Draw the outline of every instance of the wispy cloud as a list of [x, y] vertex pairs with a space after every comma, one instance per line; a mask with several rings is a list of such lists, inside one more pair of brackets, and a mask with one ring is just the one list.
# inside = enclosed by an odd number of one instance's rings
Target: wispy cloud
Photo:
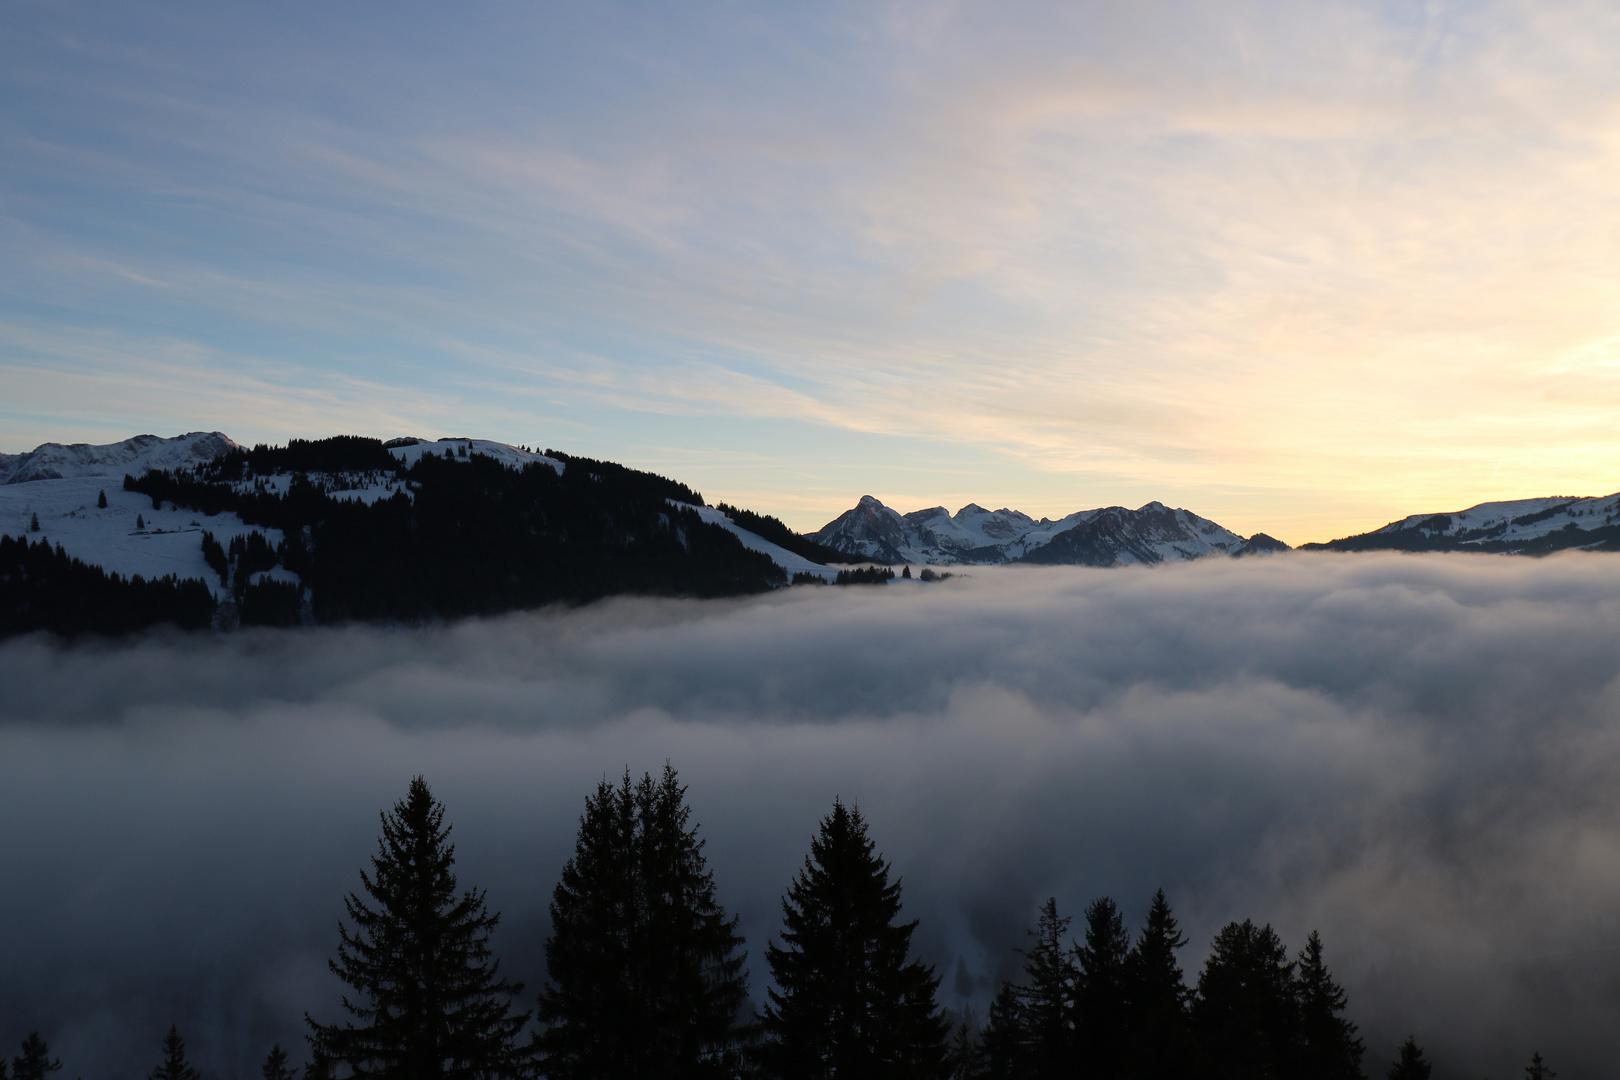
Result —
[[[461, 21], [324, 13], [304, 25], [226, 9], [167, 11], [151, 26], [72, 27], [45, 9], [8, 15], [18, 31], [5, 86], [26, 104], [7, 124], [6, 227], [30, 238], [5, 280], [12, 322], [111, 324], [141, 334], [156, 320], [203, 344], [252, 333], [268, 353], [396, 389], [407, 426], [429, 426], [411, 395], [454, 399], [469, 425], [503, 420], [501, 387], [517, 383], [592, 408], [605, 441], [630, 440], [648, 408], [695, 418], [680, 440], [695, 449], [725, 437], [704, 416], [805, 418], [828, 432], [943, 441], [1005, 455], [1037, 513], [1075, 509], [1074, 477], [1095, 474], [1123, 502], [1189, 491], [1201, 513], [1302, 541], [1485, 498], [1614, 488], [1616, 243], [1620, 86], [1609, 63], [1620, 29], [1605, 6], [1187, 4], [1025, 6], [1016, 19], [991, 4], [837, 6], [765, 17], [690, 5], [678, 17], [606, 8], [533, 12], [472, 8]], [[866, 486], [859, 471], [826, 466], [827, 517]], [[930, 503], [952, 479], [944, 466], [908, 494]]]

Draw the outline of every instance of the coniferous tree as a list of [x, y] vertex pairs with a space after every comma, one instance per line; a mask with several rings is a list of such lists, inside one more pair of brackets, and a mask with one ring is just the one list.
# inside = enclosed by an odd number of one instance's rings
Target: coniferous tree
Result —
[[1188, 1016], [1189, 993], [1175, 953], [1188, 942], [1180, 933], [1162, 888], [1153, 897], [1144, 926], [1126, 959], [1127, 999], [1129, 1003], [1125, 1075], [1135, 1080], [1175, 1080], [1190, 1074], [1195, 1056]]
[[836, 801], [782, 903], [784, 914], [783, 946], [768, 945], [767, 958], [778, 989], [768, 991], [761, 1059], [772, 1077], [811, 1080], [875, 1080], [938, 1077], [944, 1057], [948, 1025], [934, 1000], [939, 982], [930, 966], [907, 958], [916, 922], [899, 923], [901, 883], [890, 879], [890, 866], [877, 852], [860, 811]]
[[98, 497], [97, 507], [104, 509], [108, 507], [108, 501], [104, 489], [99, 492]]
[[262, 1080], [297, 1080], [297, 1071], [290, 1066], [287, 1052], [276, 1043], [269, 1053], [261, 1069]]
[[190, 1064], [185, 1055], [185, 1045], [174, 1024], [172, 1025], [163, 1042], [164, 1059], [149, 1075], [149, 1080], [200, 1080], [200, 1073]]
[[1036, 942], [1026, 954], [1025, 971], [1028, 982], [1021, 988], [1028, 1074], [1031, 1080], [1055, 1080], [1073, 1073], [1075, 1044], [1074, 1031], [1075, 993], [1078, 973], [1071, 950], [1064, 945], [1063, 939], [1070, 921], [1069, 917], [1058, 915], [1054, 898], [1049, 898], [1040, 910], [1036, 929], [1029, 932]]
[[985, 1074], [984, 1055], [981, 1041], [977, 1037], [966, 1017], [957, 1024], [947, 1048], [944, 1072], [945, 1080], [982, 1080]]
[[514, 1012], [512, 999], [523, 988], [502, 978], [488, 943], [500, 915], [488, 912], [483, 891], [457, 892], [450, 827], [443, 823], [444, 810], [420, 775], [412, 780], [407, 796], [381, 817], [382, 832], [370, 874], [360, 871], [364, 896], [350, 892], [344, 906], [354, 929], [339, 924], [340, 946], [329, 968], [356, 993], [342, 1001], [352, 1020], [326, 1026], [307, 1018], [317, 1060], [346, 1066], [353, 1077], [376, 1077], [388, 1080], [490, 1080], [523, 1075], [527, 1054], [515, 1041], [529, 1014]]
[[37, 532], [41, 531], [41, 526], [36, 512], [32, 514], [30, 521], [30, 531], [38, 533]]
[[1543, 1060], [1538, 1051], [1533, 1054], [1531, 1063], [1525, 1069], [1527, 1080], [1553, 1080], [1557, 1075]]
[[1007, 981], [1001, 986], [991, 1004], [981, 1042], [982, 1077], [986, 1080], [1027, 1080], [1030, 1072], [1024, 997], [1019, 987]]
[[[47, 1080], [49, 1074], [62, 1068], [61, 1062], [50, 1058], [47, 1043], [42, 1039], [37, 1031], [32, 1031], [21, 1043], [21, 1054], [13, 1059], [13, 1077], [17, 1080]], [[3, 1059], [0, 1059], [0, 1070], [4, 1067]]]
[[1413, 1037], [1409, 1036], [1399, 1049], [1397, 1060], [1390, 1067], [1387, 1074], [1389, 1080], [1430, 1080], [1432, 1068], [1430, 1063], [1425, 1059], [1422, 1049], [1417, 1046]]
[[1210, 1080], [1263, 1080], [1294, 1075], [1298, 1023], [1292, 976], [1294, 965], [1288, 960], [1287, 951], [1269, 924], [1259, 928], [1247, 921], [1229, 924], [1219, 932], [1198, 983], [1198, 994], [1193, 1007], [1194, 1030], [1200, 1044]]
[[1122, 1075], [1127, 1029], [1127, 990], [1126, 965], [1131, 942], [1116, 905], [1109, 897], [1094, 900], [1085, 913], [1086, 925], [1082, 942], [1076, 944], [1074, 952], [1076, 962], [1074, 1027], [1078, 1051], [1076, 1061], [1082, 1075], [1114, 1080]]
[[1362, 1080], [1361, 1063], [1365, 1045], [1356, 1035], [1357, 1026], [1342, 1016], [1347, 1001], [1345, 992], [1334, 980], [1323, 959], [1323, 948], [1319, 934], [1313, 930], [1308, 938], [1306, 948], [1299, 954], [1296, 984], [1299, 1013], [1299, 1064], [1306, 1074], [1321, 1080]]
[[714, 883], [675, 772], [667, 763], [659, 782], [647, 774], [633, 786], [627, 769], [618, 789], [604, 781], [586, 802], [574, 855], [565, 866], [550, 905], [553, 931], [545, 946], [550, 980], [540, 999], [539, 1019], [546, 1025], [538, 1040], [542, 1070], [550, 1080], [614, 1080], [716, 1078], [735, 1075], [741, 1063], [743, 1036], [736, 1020], [747, 999], [741, 936], [714, 896]]

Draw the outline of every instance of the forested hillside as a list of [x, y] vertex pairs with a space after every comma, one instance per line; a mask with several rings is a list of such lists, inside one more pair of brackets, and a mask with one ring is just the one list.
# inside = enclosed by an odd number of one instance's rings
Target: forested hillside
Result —
[[[307, 603], [307, 617], [320, 624], [353, 619], [417, 621], [496, 613], [554, 602], [580, 602], [625, 592], [710, 597], [759, 592], [783, 581], [782, 571], [766, 556], [747, 550], [730, 532], [702, 521], [690, 507], [703, 505], [702, 496], [676, 481], [609, 463], [551, 453], [565, 468], [535, 462], [517, 469], [485, 456], [424, 453], [409, 465], [397, 460], [379, 440], [343, 437], [231, 451], [193, 469], [125, 478], [124, 488], [207, 516], [229, 511], [249, 525], [279, 531], [283, 539], [260, 552], [247, 575], [238, 574], [240, 612], [245, 621], [287, 622], [289, 602]], [[249, 551], [225, 560], [239, 568]]]

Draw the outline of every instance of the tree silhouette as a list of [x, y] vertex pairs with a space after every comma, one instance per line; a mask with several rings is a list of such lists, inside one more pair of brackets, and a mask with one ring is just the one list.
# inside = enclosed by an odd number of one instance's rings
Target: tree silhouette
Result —
[[604, 781], [586, 801], [575, 850], [555, 888], [550, 908], [553, 929], [545, 947], [550, 981], [540, 998], [539, 1017], [546, 1026], [538, 1040], [542, 1069], [549, 1080], [633, 1080], [637, 1078], [715, 1078], [733, 1075], [742, 1057], [738, 1015], [747, 999], [740, 935], [715, 898], [714, 883], [674, 769], [667, 765], [659, 782], [647, 774], [633, 786], [627, 769], [618, 788]]
[[982, 1067], [978, 1075], [986, 1080], [1026, 1080], [1030, 1071], [1024, 997], [1018, 986], [1004, 981], [992, 1001], [980, 1043]]
[[1036, 943], [1026, 952], [1025, 973], [1028, 980], [1021, 990], [1027, 1074], [1036, 1080], [1066, 1076], [1071, 1070], [1074, 1051], [1074, 998], [1078, 973], [1072, 951], [1063, 944], [1070, 917], [1058, 915], [1054, 898], [1049, 898], [1040, 910], [1036, 929], [1030, 932]]
[[1357, 1027], [1341, 1015], [1346, 1007], [1346, 993], [1333, 979], [1323, 960], [1323, 948], [1319, 934], [1313, 930], [1308, 938], [1306, 948], [1299, 954], [1296, 984], [1299, 1010], [1300, 1064], [1306, 1073], [1321, 1080], [1360, 1080], [1362, 1074], [1360, 1064], [1365, 1047], [1356, 1034]]
[[1294, 965], [1288, 961], [1286, 950], [1269, 924], [1259, 927], [1248, 920], [1230, 923], [1219, 932], [1198, 984], [1198, 995], [1193, 1008], [1194, 1027], [1212, 1080], [1244, 1080], [1291, 1075], [1295, 1058], [1297, 1015], [1292, 980]]
[[1387, 1075], [1389, 1080], [1430, 1080], [1431, 1066], [1424, 1056], [1421, 1048], [1417, 1046], [1413, 1037], [1409, 1035], [1399, 1049], [1398, 1058], [1390, 1067]]
[[276, 1043], [269, 1053], [261, 1069], [262, 1080], [297, 1080], [297, 1071], [290, 1066], [287, 1052]]
[[1553, 1080], [1557, 1075], [1550, 1067], [1546, 1065], [1538, 1051], [1533, 1054], [1531, 1063], [1525, 1069], [1527, 1080]]
[[1129, 1005], [1125, 1075], [1137, 1080], [1173, 1080], [1191, 1073], [1194, 1053], [1188, 1013], [1189, 994], [1175, 953], [1188, 942], [1180, 933], [1162, 889], [1155, 892], [1145, 923], [1126, 960], [1126, 994]]
[[1077, 968], [1075, 983], [1075, 1032], [1078, 1049], [1077, 1059], [1083, 1072], [1100, 1077], [1117, 1077], [1123, 1068], [1128, 1015], [1127, 976], [1126, 970], [1130, 939], [1116, 905], [1109, 897], [1096, 899], [1085, 911], [1086, 925], [1082, 943], [1077, 943], [1074, 951]]
[[782, 945], [768, 945], [767, 957], [777, 989], [768, 990], [761, 1057], [770, 1075], [788, 1080], [934, 1079], [941, 1071], [949, 1027], [934, 1000], [939, 982], [931, 967], [907, 957], [917, 921], [899, 923], [901, 882], [890, 880], [890, 865], [877, 853], [861, 811], [837, 801], [822, 822], [802, 868], [783, 899]]
[[[61, 1062], [50, 1058], [47, 1043], [42, 1039], [37, 1031], [32, 1031], [21, 1043], [21, 1054], [13, 1059], [13, 1077], [17, 1080], [47, 1080], [48, 1075], [63, 1068]], [[4, 1065], [3, 1059], [0, 1059], [0, 1070]]]
[[184, 1042], [177, 1030], [177, 1026], [172, 1025], [163, 1042], [164, 1059], [149, 1075], [149, 1080], [200, 1080], [200, 1074], [186, 1059]]
[[487, 1080], [524, 1075], [527, 1054], [514, 1043], [529, 1014], [513, 1012], [512, 999], [523, 987], [502, 979], [488, 943], [500, 915], [488, 912], [483, 891], [457, 892], [450, 827], [443, 824], [444, 810], [420, 775], [412, 780], [407, 796], [381, 817], [382, 831], [371, 874], [360, 872], [365, 898], [350, 892], [344, 904], [353, 930], [339, 923], [340, 946], [329, 968], [357, 994], [342, 1001], [352, 1020], [324, 1026], [306, 1017], [317, 1057], [347, 1066], [352, 1076], [412, 1080]]

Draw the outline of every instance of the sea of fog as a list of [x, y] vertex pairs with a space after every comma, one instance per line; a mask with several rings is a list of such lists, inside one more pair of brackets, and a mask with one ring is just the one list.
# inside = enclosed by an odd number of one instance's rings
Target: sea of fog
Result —
[[1143, 569], [990, 569], [930, 587], [799, 588], [741, 601], [626, 600], [417, 630], [366, 628], [145, 638], [65, 647], [37, 637], [0, 644], [0, 1040], [41, 1027], [73, 1078], [112, 1080], [147, 1073], [174, 1021], [208, 1076], [250, 1077], [273, 1039], [301, 1048], [302, 1014], [335, 1019], [339, 986], [326, 969], [344, 897], [374, 847], [379, 816], [420, 772], [449, 809], [462, 883], [487, 888], [507, 969], [535, 986], [542, 980], [548, 894], [571, 849], [583, 798], [599, 779], [674, 764], [688, 788], [724, 905], [741, 917], [757, 997], [783, 891], [834, 796], [859, 802], [903, 886], [921, 952], [940, 969], [944, 1004], [982, 1009], [1047, 895], [1073, 915], [1099, 894], [1116, 897], [1133, 925], [1162, 885], [1192, 941], [1182, 958], [1192, 978], [1216, 929], [1230, 919], [1270, 920], [1293, 950], [1319, 928], [1369, 1046], [1368, 1072], [1379, 1075], [1409, 1031], [1449, 1077], [1515, 1077], [1538, 1048], [1567, 1080], [1610, 1074], [1620, 1040], [1620, 557], [1300, 555]]

